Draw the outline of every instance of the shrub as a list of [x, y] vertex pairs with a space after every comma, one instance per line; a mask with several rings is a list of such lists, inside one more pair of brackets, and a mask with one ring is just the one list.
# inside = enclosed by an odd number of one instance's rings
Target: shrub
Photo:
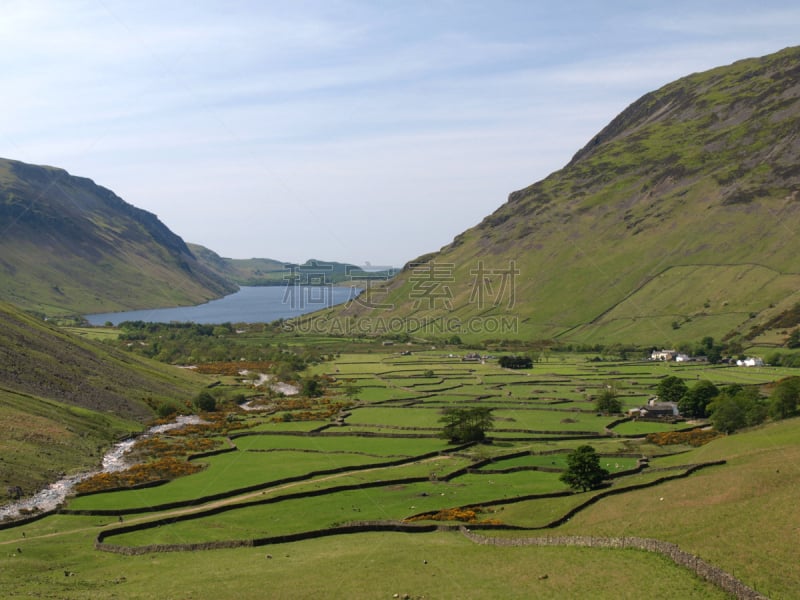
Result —
[[198, 409], [205, 412], [212, 412], [216, 410], [216, 400], [208, 391], [204, 391], [199, 394], [195, 400], [195, 404]]
[[533, 362], [531, 358], [526, 356], [504, 355], [499, 358], [498, 361], [499, 365], [504, 368], [517, 369], [525, 369], [532, 368]]
[[410, 522], [430, 520], [439, 521], [454, 521], [474, 524], [478, 523], [483, 524], [499, 525], [503, 523], [500, 520], [492, 518], [479, 520], [478, 515], [488, 511], [482, 507], [474, 507], [470, 508], [453, 508], [443, 509], [433, 513], [427, 513], [405, 519], [403, 521]]
[[646, 436], [647, 441], [660, 446], [686, 444], [695, 447], [701, 446], [715, 439], [720, 436], [719, 432], [709, 429], [704, 429], [696, 428], [689, 431], [679, 432], [669, 432], [651, 433]]
[[202, 467], [171, 457], [165, 457], [158, 460], [135, 465], [124, 471], [97, 474], [77, 484], [75, 488], [77, 492], [85, 493], [111, 489], [131, 487], [145, 483], [167, 479], [167, 480], [194, 473], [202, 469]]
[[441, 436], [453, 443], [479, 442], [485, 440], [485, 432], [493, 426], [493, 418], [490, 407], [474, 407], [472, 408], [451, 408], [445, 409], [440, 421], [445, 424]]
[[159, 418], [165, 419], [170, 417], [176, 413], [176, 409], [173, 405], [166, 403], [162, 403], [157, 407], [156, 412]]

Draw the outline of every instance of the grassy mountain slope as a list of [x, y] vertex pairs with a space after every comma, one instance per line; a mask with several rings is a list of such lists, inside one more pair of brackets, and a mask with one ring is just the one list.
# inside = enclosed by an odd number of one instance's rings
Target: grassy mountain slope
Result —
[[285, 272], [285, 263], [276, 260], [265, 258], [261, 259], [257, 258], [242, 260], [222, 257], [213, 251], [200, 245], [190, 243], [188, 246], [195, 256], [208, 268], [212, 270], [220, 276], [230, 279], [240, 285], [256, 285], [263, 279], [274, 279], [280, 282], [282, 276]]
[[108, 412], [127, 419], [140, 420], [150, 417], [153, 413], [148, 404], [163, 400], [180, 398], [189, 394], [200, 385], [202, 379], [192, 373], [116, 350], [112, 347], [78, 337], [51, 326], [5, 303], [0, 303], [0, 385], [5, 389], [57, 400], [76, 406], [96, 411]]
[[[245, 286], [287, 285], [291, 280], [300, 284], [317, 285], [355, 281], [368, 275], [361, 268], [351, 264], [313, 259], [309, 259], [303, 264], [289, 263], [266, 258], [236, 259], [221, 257], [210, 249], [194, 244], [187, 245], [200, 262], [223, 278]], [[370, 277], [386, 279], [395, 273], [387, 271], [369, 272]]]
[[[469, 338], [556, 338], [566, 341], [670, 344], [745, 331], [776, 316], [800, 301], [797, 234], [800, 219], [800, 48], [790, 48], [775, 54], [685, 77], [637, 100], [588, 143], [564, 168], [525, 189], [512, 193], [504, 205], [441, 250], [412, 261], [376, 301], [393, 305], [393, 310], [375, 310], [353, 304], [343, 315], [362, 321], [364, 329], [394, 317], [408, 320], [410, 330], [442, 332], [433, 326], [418, 328], [425, 319], [443, 319], [444, 330]], [[510, 331], [499, 331], [488, 318], [507, 315], [516, 319]]]
[[19, 486], [26, 495], [35, 492], [58, 478], [64, 473], [96, 468], [103, 454], [113, 441], [120, 436], [138, 429], [136, 424], [107, 413], [100, 413], [32, 395], [8, 390], [0, 387], [0, 420], [2, 427], [0, 434], [0, 504], [10, 499], [7, 492], [8, 486]]
[[715, 440], [707, 445], [671, 459], [677, 465], [726, 459], [726, 465], [701, 472], [689, 478], [668, 483], [654, 490], [643, 490], [617, 497], [608, 502], [601, 502], [574, 517], [559, 530], [565, 534], [598, 535], [620, 535], [620, 525], [624, 524], [624, 535], [652, 537], [672, 542], [735, 575], [771, 598], [795, 598], [800, 584], [800, 572], [795, 567], [795, 544], [790, 540], [800, 529], [800, 519], [795, 508], [800, 485], [796, 464], [800, 456], [798, 432], [800, 419], [794, 418]]
[[58, 473], [80, 467], [95, 466], [103, 450], [118, 434], [141, 428], [141, 422], [154, 415], [150, 406], [166, 401], [177, 402], [190, 398], [206, 383], [204, 378], [191, 372], [153, 362], [67, 333], [20, 311], [8, 303], [0, 303], [0, 458], [0, 501], [6, 490], [5, 485], [20, 485], [27, 492], [48, 482]]
[[199, 303], [234, 291], [237, 287], [201, 265], [181, 239], [160, 222], [155, 215], [127, 204], [112, 192], [85, 178], [75, 177], [60, 169], [0, 159], [0, 299], [50, 315], [94, 312]]

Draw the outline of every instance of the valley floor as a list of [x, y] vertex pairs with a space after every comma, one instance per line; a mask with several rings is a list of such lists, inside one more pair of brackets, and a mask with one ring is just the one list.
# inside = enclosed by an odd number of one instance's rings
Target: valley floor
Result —
[[[660, 554], [627, 548], [526, 545], [534, 538], [651, 538], [664, 542], [729, 573], [769, 598], [791, 598], [800, 585], [800, 574], [792, 570], [794, 545], [789, 538], [800, 529], [793, 503], [800, 489], [798, 418], [716, 439], [696, 449], [688, 445], [658, 446], [644, 436], [687, 429], [687, 423], [628, 421], [596, 413], [593, 396], [613, 378], [626, 409], [644, 404], [654, 385], [669, 372], [690, 379], [709, 378], [719, 384], [744, 379], [766, 383], [782, 375], [774, 369], [741, 370], [703, 365], [668, 366], [644, 363], [591, 363], [576, 355], [536, 364], [532, 370], [514, 371], [429, 351], [403, 356], [397, 353], [340, 355], [313, 368], [316, 374], [327, 377], [330, 385], [320, 398], [273, 397], [262, 411], [232, 410], [209, 416], [209, 424], [171, 432], [161, 439], [165, 448], [188, 447], [205, 439], [203, 451], [188, 451], [190, 464], [202, 467], [198, 472], [153, 486], [77, 495], [57, 514], [0, 531], [0, 585], [9, 599], [39, 595], [63, 598], [149, 598], [156, 589], [163, 598], [349, 597], [472, 598], [725, 598], [727, 593]], [[495, 419], [491, 444], [450, 444], [439, 437], [444, 407], [490, 406]], [[559, 479], [571, 450], [584, 443], [594, 446], [612, 476], [609, 487], [575, 494]], [[222, 379], [223, 385], [242, 385], [239, 375]], [[251, 396], [265, 393], [254, 385]]]

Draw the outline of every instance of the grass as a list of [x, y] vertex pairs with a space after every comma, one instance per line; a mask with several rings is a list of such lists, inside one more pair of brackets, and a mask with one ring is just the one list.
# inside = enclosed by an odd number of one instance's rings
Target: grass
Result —
[[206, 496], [292, 477], [300, 477], [309, 472], [361, 465], [381, 461], [373, 457], [349, 454], [323, 454], [289, 451], [265, 453], [237, 452], [203, 459], [208, 466], [205, 470], [170, 482], [161, 486], [140, 490], [113, 492], [76, 498], [69, 506], [75, 509], [131, 509], [155, 506], [172, 502], [189, 501], [199, 496]]
[[601, 503], [576, 516], [563, 528], [565, 532], [604, 535], [622, 531], [627, 535], [658, 537], [675, 543], [750, 582], [772, 598], [793, 598], [800, 587], [800, 573], [793, 566], [794, 545], [785, 538], [800, 530], [800, 521], [794, 508], [794, 500], [800, 492], [800, 446], [797, 442], [797, 431], [800, 421], [794, 420], [765, 426], [751, 432], [720, 439], [680, 457], [684, 463], [725, 458], [727, 465], [703, 471], [687, 479], [669, 483], [652, 490], [644, 490], [624, 495], [612, 502]]
[[366, 438], [340, 437], [312, 437], [264, 436], [257, 435], [236, 438], [235, 443], [240, 450], [306, 450], [325, 454], [337, 452], [365, 453], [377, 456], [414, 456], [431, 452], [447, 450], [448, 446], [444, 440], [418, 439]]
[[561, 412], [542, 410], [501, 409], [493, 411], [496, 420], [495, 427], [500, 430], [505, 429], [522, 429], [553, 432], [560, 431], [577, 431], [602, 432], [607, 424], [613, 421], [614, 417], [598, 417], [595, 413]]
[[613, 432], [619, 435], [640, 435], [685, 429], [687, 427], [686, 423], [678, 423], [672, 424], [664, 422], [630, 421], [614, 426]]
[[[529, 376], [504, 372], [495, 364], [478, 365], [467, 394], [440, 392], [403, 408], [361, 402], [329, 436], [280, 435], [323, 425], [322, 421], [271, 423], [269, 414], [239, 413], [253, 427], [234, 439], [239, 451], [203, 459], [206, 470], [150, 489], [106, 493], [71, 499], [69, 509], [116, 509], [124, 512], [204, 496], [341, 466], [355, 469], [347, 473], [313, 478], [223, 499], [226, 510], [213, 515], [201, 512], [216, 504], [125, 516], [126, 525], [199, 510], [191, 519], [108, 538], [109, 543], [136, 545], [242, 539], [321, 529], [356, 520], [400, 520], [416, 514], [501, 500], [478, 517], [517, 526], [540, 529], [601, 491], [516, 502], [519, 496], [566, 491], [557, 471], [488, 472], [517, 467], [565, 468], [567, 453], [583, 442], [557, 432], [600, 431], [614, 417], [599, 417], [593, 412], [556, 410], [565, 407], [592, 408], [587, 397], [613, 379], [631, 405], [645, 399], [665, 373], [678, 373], [690, 381], [703, 373], [727, 382], [740, 377], [761, 384], [785, 371], [704, 368], [675, 369], [652, 363], [588, 363], [576, 354], [536, 366]], [[271, 572], [270, 594], [309, 598], [319, 589], [340, 590], [355, 597], [373, 597], [398, 575], [381, 562], [384, 543], [402, 565], [398, 548], [413, 547], [414, 565], [428, 549], [437, 548], [427, 567], [452, 554], [448, 580], [436, 581], [435, 593], [421, 587], [417, 593], [443, 597], [464, 597], [460, 582], [476, 569], [469, 557], [480, 560], [480, 569], [493, 560], [506, 560], [501, 570], [518, 580], [503, 582], [484, 572], [479, 589], [467, 597], [569, 597], [634, 597], [651, 590], [662, 597], [721, 597], [713, 589], [656, 557], [631, 551], [478, 547], [454, 534], [357, 534], [251, 549], [125, 557], [90, 551], [91, 541], [100, 528], [117, 526], [115, 517], [72, 517], [61, 515], [26, 525], [24, 541], [16, 529], [0, 531], [0, 568], [13, 568], [16, 579], [0, 572], [0, 583], [13, 597], [31, 592], [26, 577], [57, 597], [102, 597], [115, 592], [131, 598], [145, 595], [146, 580], [165, 597], [182, 597], [198, 587], [186, 574], [213, 556], [215, 568], [240, 573], [229, 589], [213, 584], [215, 598], [230, 593], [240, 599], [252, 591], [250, 578]], [[724, 521], [710, 517], [708, 527], [684, 514], [708, 503], [729, 520], [745, 505], [755, 526], [738, 526], [734, 537], [738, 545], [758, 527], [770, 532], [755, 493], [780, 485], [778, 455], [793, 464], [800, 449], [794, 436], [799, 420], [721, 439], [698, 449], [653, 446], [641, 440], [601, 437], [586, 440], [601, 454], [601, 463], [613, 473], [633, 468], [637, 459], [615, 454], [651, 455], [651, 469], [612, 480], [614, 488], [622, 489], [684, 472], [687, 464], [724, 458], [729, 464], [698, 472], [682, 480], [603, 499], [549, 534], [640, 535], [673, 541], [722, 567], [721, 557], [733, 552], [708, 532], [726, 532]], [[449, 448], [439, 438], [395, 438], [379, 436], [439, 427], [440, 406], [496, 406], [494, 442], [430, 460], [397, 466], [360, 467]], [[389, 393], [416, 365], [391, 366], [389, 354], [344, 355], [315, 369], [345, 379], [355, 373], [374, 372], [369, 381], [375, 390]], [[384, 570], [380, 581], [359, 575], [358, 582], [332, 586], [326, 566], [305, 573], [299, 582], [292, 579], [309, 552], [320, 558], [333, 546], [372, 572]], [[435, 370], [443, 386], [464, 380], [461, 364], [437, 363], [435, 353], [414, 356]], [[559, 555], [589, 562], [579, 566], [598, 587], [589, 592], [571, 575], [555, 574]], [[478, 470], [447, 480], [448, 474], [491, 456], [495, 460]], [[622, 581], [595, 573], [611, 564], [626, 565]], [[778, 574], [767, 581], [773, 590], [788, 590], [795, 581]], [[654, 425], [638, 422], [619, 426], [618, 433], [643, 433]], [[322, 494], [257, 505], [253, 502], [309, 491]], [[734, 468], [745, 470], [732, 481], [714, 485], [709, 482]], [[771, 501], [762, 504], [781, 519], [791, 519], [789, 511]], [[772, 569], [774, 554], [763, 547], [763, 558], [746, 558]], [[727, 556], [725, 564], [739, 575], [746, 559]], [[543, 534], [537, 530], [488, 532], [505, 537]], [[758, 569], [742, 570], [746, 583], [762, 582]], [[788, 508], [796, 483], [777, 494]], [[503, 432], [503, 428], [550, 431], [549, 435]], [[410, 566], [398, 581], [414, 582], [419, 574]], [[546, 405], [547, 400], [571, 395], [568, 404]], [[504, 456], [521, 451], [535, 453], [504, 460]], [[248, 568], [248, 557], [258, 557], [258, 567]], [[776, 555], [789, 562], [790, 550], [781, 550]], [[357, 437], [356, 431], [369, 431], [377, 437]], [[645, 571], [657, 564], [658, 578]], [[419, 482], [392, 483], [411, 476]], [[497, 395], [476, 400], [490, 389]], [[262, 430], [276, 435], [246, 435]], [[281, 563], [280, 575], [269, 569]], [[63, 569], [78, 574], [64, 578]], [[556, 454], [534, 454], [553, 449]], [[538, 575], [531, 579], [532, 563]]]
[[96, 466], [105, 450], [118, 436], [140, 430], [143, 423], [153, 417], [153, 408], [162, 403], [180, 405], [208, 383], [208, 378], [188, 371], [141, 358], [87, 338], [75, 336], [6, 304], [0, 303], [0, 349], [4, 350], [0, 394], [0, 415], [4, 418], [0, 431], [0, 447], [3, 459], [0, 463], [0, 498], [6, 497], [6, 486], [21, 485], [27, 494], [61, 472]]
[[[191, 254], [187, 254], [182, 241], [151, 215], [131, 206], [87, 178], [72, 176], [63, 171], [3, 159], [0, 163], [0, 186], [3, 190], [0, 206], [0, 219], [10, 224], [0, 239], [0, 254], [8, 267], [0, 271], [0, 298], [52, 316], [77, 315], [95, 312], [200, 303], [233, 291], [237, 287], [224, 279], [209, 276]], [[58, 182], [58, 192], [53, 192], [54, 182]]]
[[353, 410], [347, 421], [351, 426], [359, 426], [363, 424], [417, 428], [434, 428], [438, 431], [442, 426], [437, 422], [441, 415], [440, 411], [431, 409], [401, 408], [359, 408]]
[[106, 447], [112, 443], [116, 437], [139, 428], [139, 424], [116, 417], [33, 396], [0, 389], [0, 420], [2, 427], [0, 434], [0, 493], [5, 494], [7, 486], [20, 486], [26, 494], [41, 488], [64, 472], [72, 473], [93, 469], [97, 466]]
[[265, 421], [261, 420], [247, 431], [258, 432], [262, 431], [269, 432], [308, 432], [318, 428], [323, 424], [319, 421], [292, 421], [288, 422], [280, 421]]
[[[424, 258], [448, 266], [449, 311], [440, 302], [419, 306], [418, 281], [426, 272], [409, 268], [394, 279], [385, 299], [393, 310], [375, 311], [339, 308], [326, 314], [329, 321], [357, 319], [360, 327], [378, 330], [379, 321], [406, 320], [412, 336], [443, 339], [455, 333], [471, 344], [493, 339], [558, 340], [566, 344], [631, 343], [673, 346], [697, 341], [707, 334], [719, 339], [729, 333], [740, 338], [753, 326], [767, 322], [786, 298], [798, 298], [797, 243], [781, 243], [775, 231], [797, 231], [800, 220], [798, 205], [786, 202], [793, 188], [794, 149], [787, 144], [795, 113], [793, 106], [781, 106], [795, 80], [791, 65], [797, 62], [798, 48], [790, 48], [771, 56], [688, 77], [668, 85], [630, 106], [603, 134], [580, 151], [568, 166], [514, 194], [513, 199], [437, 253]], [[490, 275], [494, 296], [482, 305], [475, 299], [477, 267]], [[520, 272], [511, 285], [503, 289], [500, 274], [513, 266]], [[497, 326], [504, 318], [512, 323], [503, 330]], [[499, 291], [513, 287], [515, 296]], [[737, 73], [730, 81], [722, 72]]]
[[354, 396], [359, 400], [370, 403], [391, 400], [407, 400], [419, 397], [425, 392], [417, 391], [411, 391], [403, 389], [384, 387], [373, 387], [366, 385], [360, 385], [360, 391]]
[[[484, 469], [507, 469], [517, 467], [544, 467], [565, 469], [567, 466], [566, 458], [568, 453], [560, 454], [551, 454], [541, 455], [533, 454], [504, 460], [500, 459], [482, 468]], [[614, 473], [614, 471], [635, 468], [637, 460], [629, 457], [603, 457], [600, 464]]]
[[[97, 600], [117, 595], [130, 600], [152, 599], [154, 588], [164, 600], [207, 597], [210, 591], [221, 600], [263, 598], [265, 593], [274, 598], [346, 597], [356, 599], [391, 598], [394, 594], [447, 599], [482, 598], [602, 598], [678, 597], [688, 599], [723, 599], [724, 595], [658, 556], [636, 551], [615, 551], [575, 548], [545, 548], [523, 547], [510, 549], [476, 545], [456, 533], [417, 535], [391, 533], [325, 538], [269, 548], [255, 548], [195, 553], [188, 562], [181, 553], [128, 557], [96, 553], [89, 543], [92, 533], [86, 532], [53, 539], [25, 539], [23, 555], [12, 556], [5, 551], [20, 544], [16, 541], [0, 546], [0, 582], [6, 598], [17, 600], [49, 589], [57, 598]], [[65, 570], [76, 575], [64, 577]]]

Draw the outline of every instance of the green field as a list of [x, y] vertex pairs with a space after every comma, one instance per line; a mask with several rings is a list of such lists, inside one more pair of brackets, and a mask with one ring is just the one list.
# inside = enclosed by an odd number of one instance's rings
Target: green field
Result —
[[[248, 548], [146, 553], [130, 557], [93, 549], [96, 534], [107, 531], [106, 543], [125, 548], [235, 542], [328, 530], [361, 521], [397, 523], [416, 516], [419, 524], [459, 525], [456, 513], [434, 519], [439, 511], [473, 507], [475, 520], [495, 523], [487, 535], [511, 538], [544, 535], [637, 535], [675, 542], [777, 598], [791, 598], [800, 576], [775, 568], [775, 560], [790, 562], [791, 548], [768, 549], [766, 538], [792, 527], [791, 499], [800, 479], [790, 466], [799, 450], [796, 419], [716, 440], [701, 448], [655, 446], [644, 440], [644, 433], [685, 428], [687, 424], [632, 421], [604, 430], [617, 416], [597, 416], [591, 396], [613, 379], [627, 406], [643, 405], [665, 372], [679, 374], [690, 383], [701, 374], [721, 383], [767, 383], [791, 372], [771, 369], [703, 368], [676, 369], [648, 363], [587, 363], [581, 355], [564, 355], [524, 373], [508, 373], [493, 363], [464, 365], [433, 352], [415, 354], [415, 364], [404, 364], [392, 354], [342, 354], [313, 368], [316, 373], [370, 385], [338, 419], [275, 421], [272, 413], [234, 412], [242, 427], [231, 434], [232, 451], [194, 461], [205, 466], [200, 472], [151, 488], [108, 492], [72, 498], [66, 508], [89, 515], [56, 515], [0, 532], [0, 585], [9, 599], [40, 592], [62, 598], [144, 598], [156, 588], [164, 598], [204, 597], [204, 588], [219, 598], [291, 597], [311, 597], [323, 593], [359, 598], [399, 595], [451, 598], [608, 598], [654, 596], [668, 598], [723, 598], [724, 593], [657, 555], [629, 550], [479, 546], [454, 531], [415, 533], [363, 532]], [[438, 436], [444, 407], [492, 406], [494, 418], [493, 443], [456, 449]], [[606, 489], [574, 494], [559, 478], [570, 450], [587, 441], [596, 448], [607, 471], [619, 474]], [[601, 499], [556, 528], [548, 527], [595, 496]], [[722, 459], [729, 462], [687, 475], [690, 465]], [[407, 396], [410, 381], [430, 388], [424, 397]], [[749, 518], [723, 533], [746, 505]], [[776, 500], [760, 501], [764, 486], [777, 490]], [[640, 456], [650, 456], [650, 466], [634, 473]], [[749, 545], [743, 540], [758, 530], [765, 540]], [[113, 530], [134, 525], [141, 529], [116, 535]], [[435, 372], [436, 384], [420, 374], [429, 368]], [[729, 534], [736, 545], [721, 542]]]

